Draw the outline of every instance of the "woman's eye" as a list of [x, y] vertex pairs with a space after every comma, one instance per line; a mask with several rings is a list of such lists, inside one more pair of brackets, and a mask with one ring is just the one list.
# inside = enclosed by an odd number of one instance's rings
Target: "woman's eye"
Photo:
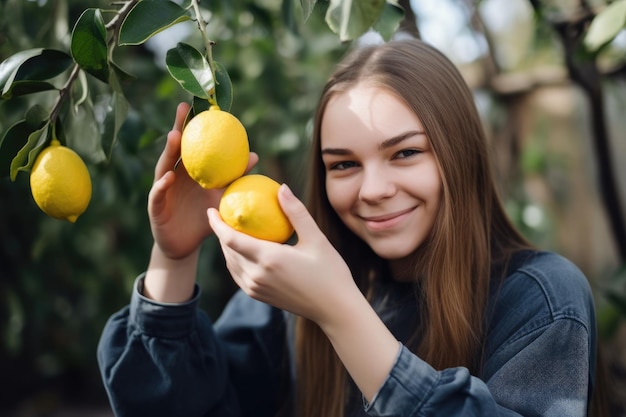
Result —
[[398, 159], [404, 159], [409, 158], [421, 153], [421, 151], [417, 149], [405, 149], [400, 151], [394, 156]]
[[344, 161], [340, 162], [334, 163], [329, 166], [329, 170], [337, 170], [339, 171], [348, 169], [356, 166], [356, 163], [352, 161]]

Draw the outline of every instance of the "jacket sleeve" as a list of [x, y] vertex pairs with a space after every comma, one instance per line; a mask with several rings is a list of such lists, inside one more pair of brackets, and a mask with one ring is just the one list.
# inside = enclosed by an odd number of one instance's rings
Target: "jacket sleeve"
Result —
[[583, 417], [587, 415], [588, 400], [594, 384], [596, 344], [595, 310], [591, 290], [585, 276], [569, 261], [550, 253], [542, 253], [527, 259], [525, 263], [507, 277], [502, 286], [495, 288], [487, 317], [488, 329], [486, 336], [483, 365], [479, 375], [473, 376], [463, 367], [435, 370], [405, 347], [401, 351], [390, 374], [368, 408], [371, 416], [468, 416]]
[[503, 417], [507, 416], [580, 417], [586, 416], [589, 375], [588, 337], [586, 328], [576, 321], [569, 319], [560, 319], [547, 326], [525, 335], [517, 340], [493, 358], [499, 365], [491, 377], [484, 381], [470, 374], [466, 368], [453, 368], [437, 371], [403, 346], [391, 372], [371, 404], [366, 405], [366, 411], [373, 416], [463, 416], [486, 416]]
[[281, 362], [282, 350], [278, 347], [284, 345], [284, 319], [280, 311], [253, 300], [241, 293], [234, 296], [219, 320], [221, 325], [215, 326], [198, 307], [199, 291], [197, 287], [191, 301], [181, 304], [167, 304], [155, 302], [142, 296], [139, 290], [143, 281], [141, 275], [137, 280], [129, 305], [112, 316], [105, 326], [98, 347], [97, 358], [104, 385], [116, 417], [147, 415], [154, 417], [177, 416], [196, 417], [207, 416], [242, 417], [250, 415], [247, 410], [256, 407], [255, 415], [263, 416], [275, 414], [275, 404], [266, 397], [274, 399], [280, 373], [276, 364]]

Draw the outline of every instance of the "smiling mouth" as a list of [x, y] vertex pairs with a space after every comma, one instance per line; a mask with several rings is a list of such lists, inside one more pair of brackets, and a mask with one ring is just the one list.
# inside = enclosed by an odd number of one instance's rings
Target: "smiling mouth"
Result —
[[403, 221], [407, 215], [415, 210], [415, 206], [398, 212], [392, 213], [376, 216], [359, 216], [365, 223], [368, 228], [374, 231], [379, 231], [391, 228], [395, 226]]

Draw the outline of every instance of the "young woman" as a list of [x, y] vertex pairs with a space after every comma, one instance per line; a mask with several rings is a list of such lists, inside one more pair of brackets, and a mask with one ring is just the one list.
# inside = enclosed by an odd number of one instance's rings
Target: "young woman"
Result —
[[[280, 204], [296, 229], [297, 244], [285, 245], [257, 240], [225, 226], [215, 209], [221, 190], [201, 190], [180, 167], [172, 171], [180, 151], [180, 133], [187, 105], [179, 106], [175, 125], [157, 165], [148, 207], [155, 242], [147, 272], [139, 277], [129, 306], [112, 316], [104, 331], [97, 353], [103, 380], [117, 416], [292, 416], [315, 417], [384, 416], [586, 416], [594, 386], [596, 335], [593, 299], [587, 280], [573, 264], [558, 255], [533, 249], [506, 218], [491, 171], [486, 141], [470, 90], [453, 64], [434, 48], [414, 39], [355, 49], [338, 67], [323, 90], [313, 132], [308, 209], [283, 184], [279, 193]], [[214, 325], [197, 307], [199, 290], [195, 278], [200, 243], [213, 232], [218, 236], [231, 276], [240, 288]], [[252, 153], [249, 170], [258, 159]]]

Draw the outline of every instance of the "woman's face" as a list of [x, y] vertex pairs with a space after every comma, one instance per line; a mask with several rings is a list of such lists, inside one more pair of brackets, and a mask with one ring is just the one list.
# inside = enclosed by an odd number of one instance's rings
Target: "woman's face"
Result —
[[321, 124], [321, 151], [326, 173], [326, 186], [328, 198], [333, 208], [348, 228], [361, 238], [380, 256], [389, 260], [399, 260], [411, 254], [425, 241], [433, 226], [441, 200], [442, 182], [437, 162], [420, 121], [404, 102], [385, 89], [365, 84], [360, 84], [347, 91], [335, 94], [327, 104]]

